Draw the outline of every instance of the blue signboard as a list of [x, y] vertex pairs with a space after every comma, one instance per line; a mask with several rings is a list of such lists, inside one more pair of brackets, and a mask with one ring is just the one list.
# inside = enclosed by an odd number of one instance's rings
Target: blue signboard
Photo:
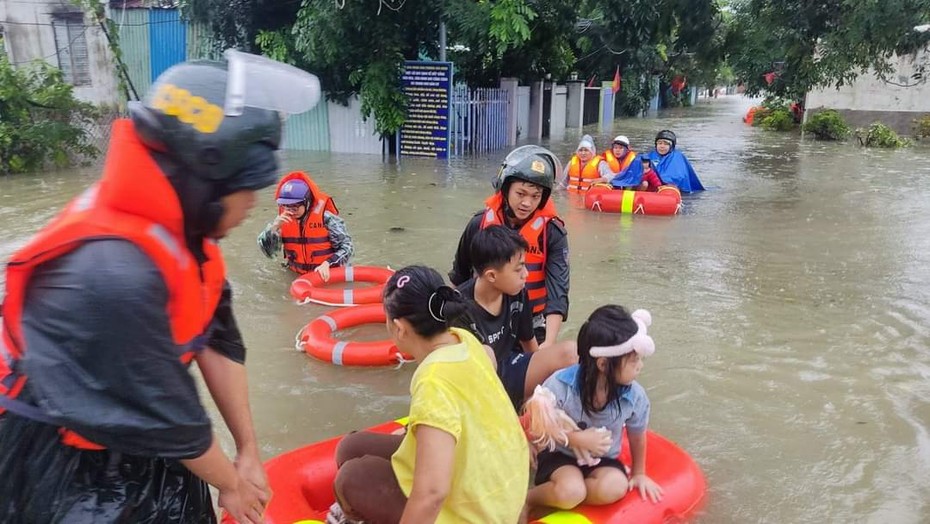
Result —
[[440, 158], [448, 158], [450, 137], [449, 121], [452, 81], [452, 62], [406, 61], [402, 80], [402, 88], [407, 100], [407, 118], [400, 130], [399, 139], [399, 150], [401, 155]]

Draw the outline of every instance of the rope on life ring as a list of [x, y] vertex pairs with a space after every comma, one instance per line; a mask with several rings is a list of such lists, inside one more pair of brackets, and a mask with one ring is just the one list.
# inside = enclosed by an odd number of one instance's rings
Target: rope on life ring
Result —
[[332, 336], [337, 331], [365, 324], [376, 323], [384, 325], [386, 318], [382, 304], [371, 304], [350, 308], [340, 309], [319, 317], [307, 324], [297, 335], [297, 347], [311, 356], [320, 360], [338, 365], [353, 366], [386, 366], [413, 361], [409, 355], [402, 355], [390, 339], [368, 342], [358, 342], [338, 340]]
[[[383, 287], [393, 273], [392, 269], [372, 266], [344, 266], [330, 269], [330, 281], [324, 282], [321, 275], [315, 271], [308, 272], [295, 279], [290, 288], [291, 296], [300, 304], [311, 302], [329, 306], [345, 306], [365, 304], [373, 304], [381, 302]], [[347, 283], [348, 282], [368, 282], [375, 285], [357, 289], [342, 289], [322, 287], [329, 284]]]

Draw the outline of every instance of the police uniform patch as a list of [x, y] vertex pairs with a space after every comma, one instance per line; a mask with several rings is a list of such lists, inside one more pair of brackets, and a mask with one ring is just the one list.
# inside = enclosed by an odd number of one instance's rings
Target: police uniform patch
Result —
[[545, 166], [543, 162], [538, 160], [534, 160], [531, 164], [531, 170], [537, 173], [544, 174], [545, 174]]

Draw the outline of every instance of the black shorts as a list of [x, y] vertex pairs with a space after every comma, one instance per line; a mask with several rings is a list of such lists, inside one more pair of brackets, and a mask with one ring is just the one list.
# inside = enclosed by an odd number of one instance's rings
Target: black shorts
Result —
[[579, 466], [575, 457], [567, 455], [559, 451], [552, 451], [544, 450], [539, 453], [537, 457], [537, 470], [534, 479], [534, 484], [539, 485], [548, 481], [556, 470], [567, 465], [572, 465], [577, 467], [581, 470], [584, 477], [587, 478], [595, 470], [599, 468], [608, 467], [619, 469], [626, 475], [629, 476], [629, 470], [623, 463], [614, 458], [602, 457], [599, 464], [595, 466]]
[[533, 354], [511, 351], [508, 356], [499, 361], [497, 372], [512, 403], [518, 411], [522, 406], [524, 394], [527, 371]]

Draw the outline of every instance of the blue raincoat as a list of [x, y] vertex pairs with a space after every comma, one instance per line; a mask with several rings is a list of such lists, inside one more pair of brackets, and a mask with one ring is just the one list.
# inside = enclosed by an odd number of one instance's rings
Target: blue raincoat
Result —
[[622, 171], [613, 177], [610, 182], [614, 189], [622, 189], [626, 187], [632, 187], [639, 186], [642, 181], [643, 171], [641, 156], [637, 155], [629, 165]]
[[672, 150], [664, 156], [660, 156], [656, 150], [649, 153], [648, 157], [653, 163], [655, 169], [662, 182], [666, 184], [672, 184], [676, 186], [683, 192], [703, 191], [705, 189], [687, 158], [680, 152], [676, 150]]

